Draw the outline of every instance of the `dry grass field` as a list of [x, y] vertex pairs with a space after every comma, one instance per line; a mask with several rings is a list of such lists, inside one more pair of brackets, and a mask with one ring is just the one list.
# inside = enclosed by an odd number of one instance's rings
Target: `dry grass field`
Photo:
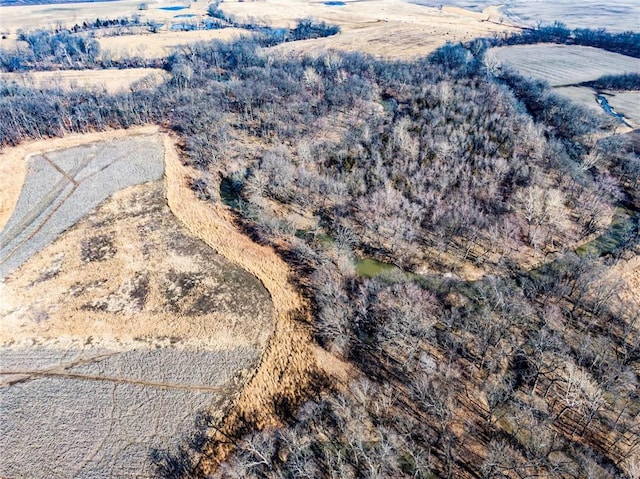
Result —
[[162, 10], [162, 6], [183, 5], [188, 4], [171, 1], [161, 3], [155, 2], [146, 2], [149, 8], [145, 10], [139, 10], [139, 5], [144, 2], [137, 0], [117, 0], [115, 1], [75, 3], [67, 3], [48, 5], [9, 6], [0, 7], [1, 14], [0, 31], [14, 34], [19, 29], [27, 30], [39, 28], [53, 28], [59, 25], [68, 27], [85, 22], [94, 22], [96, 18], [105, 19], [112, 19], [126, 16], [130, 18], [134, 15], [139, 15], [141, 22], [154, 21], [160, 23], [170, 23], [179, 14], [205, 15], [209, 2], [192, 2], [190, 8], [178, 11]]
[[[555, 88], [556, 92], [582, 105], [595, 112], [603, 112], [596, 100], [596, 91], [588, 87], [578, 86], [579, 83], [592, 81], [606, 75], [640, 72], [640, 59], [635, 58], [591, 47], [548, 44], [522, 45], [492, 48], [486, 55], [486, 60], [489, 65], [507, 65], [525, 76], [545, 81]], [[631, 128], [640, 126], [640, 92], [623, 92], [607, 91], [607, 100], [616, 112], [623, 114]], [[630, 127], [622, 127], [620, 131], [628, 131]]]
[[[245, 380], [249, 381], [231, 407], [219, 434], [234, 434], [240, 416], [262, 427], [278, 422], [273, 397], [286, 397], [291, 401], [301, 400], [321, 357], [325, 374], [345, 375], [343, 368], [312, 346], [306, 324], [309, 307], [289, 283], [289, 269], [271, 248], [258, 245], [236, 230], [225, 207], [212, 208], [196, 199], [186, 181], [193, 173], [182, 165], [171, 138], [164, 136], [167, 193], [160, 182], [149, 183], [118, 191], [108, 200], [48, 246], [30, 245], [31, 259], [0, 282], [2, 381], [0, 406], [12, 418], [3, 425], [3, 450], [10, 451], [0, 463], [2, 476], [28, 470], [30, 477], [106, 477], [149, 476], [151, 467], [146, 456], [152, 448], [171, 449], [191, 426], [196, 411], [210, 406], [218, 415]], [[72, 139], [74, 148], [56, 151], [56, 166], [81, 157], [93, 147], [78, 146], [79, 138]], [[218, 444], [202, 458], [201, 467], [206, 471], [228, 452], [228, 446]], [[24, 193], [34, 181], [29, 177], [46, 174], [46, 170], [27, 168]], [[73, 416], [57, 413], [50, 395], [56, 394], [65, 411], [76, 411]], [[24, 454], [26, 442], [34, 443], [40, 461], [27, 463], [34, 453]], [[20, 153], [40, 151], [42, 143], [19, 148]], [[18, 406], [31, 396], [41, 397], [26, 409]], [[65, 201], [80, 206], [85, 200], [80, 194]], [[268, 338], [268, 345], [256, 368], [252, 368]], [[25, 218], [18, 200], [14, 217]], [[154, 138], [154, 128], [143, 129], [147, 137]], [[276, 323], [272, 330], [270, 301]], [[59, 439], [54, 448], [50, 443], [52, 436]], [[43, 462], [48, 470], [36, 469]], [[43, 416], [35, 411], [51, 411]], [[147, 427], [150, 416], [154, 427]], [[171, 210], [165, 205], [165, 193]]]
[[[612, 32], [621, 32], [638, 29], [638, 19], [640, 15], [640, 5], [634, 0], [610, 0], [606, 2], [599, 0], [582, 0], [577, 8], [575, 0], [564, 0], [540, 2], [534, 2], [527, 0], [507, 0], [500, 3], [501, 19], [505, 22], [534, 27], [540, 22], [549, 24], [558, 21], [566, 24], [571, 28], [591, 28], [595, 29], [604, 28]], [[414, 3], [435, 7], [440, 5], [451, 6], [474, 10], [480, 10], [497, 3], [490, 0], [449, 0], [445, 1], [435, 0], [414, 0]]]
[[[399, 0], [369, 0], [358, 2], [349, 2], [344, 6], [328, 6], [318, 1], [277, 0], [256, 2], [225, 2], [220, 5], [223, 11], [240, 19], [253, 19], [276, 26], [294, 26], [297, 20], [308, 16], [341, 26], [342, 33], [334, 37], [289, 44], [279, 47], [278, 51], [305, 52], [329, 48], [351, 51], [362, 51], [383, 57], [398, 58], [410, 58], [428, 54], [447, 42], [465, 41], [478, 36], [487, 36], [497, 32], [513, 30], [506, 24], [500, 24], [500, 11], [493, 6], [480, 13], [456, 7], [441, 9], [416, 5]], [[17, 29], [52, 28], [58, 23], [67, 26], [97, 19], [139, 15], [142, 22], [151, 21], [164, 24], [157, 34], [99, 38], [101, 49], [115, 59], [125, 53], [151, 58], [166, 56], [170, 48], [202, 40], [234, 38], [244, 31], [237, 29], [227, 29], [220, 31], [173, 32], [168, 30], [171, 24], [180, 21], [174, 17], [181, 14], [194, 15], [194, 19], [205, 18], [208, 3], [193, 2], [188, 9], [176, 11], [160, 10], [166, 4], [150, 3], [148, 10], [138, 11], [139, 1], [119, 0], [110, 2], [8, 7], [2, 7], [0, 30], [7, 33], [6, 47], [15, 44]]]
[[492, 48], [487, 54], [487, 61], [491, 63], [508, 64], [523, 75], [547, 81], [552, 87], [565, 86], [595, 80], [604, 75], [613, 75], [636, 72], [640, 71], [640, 59], [634, 58], [600, 49], [591, 47], [567, 45], [545, 44], [521, 45]]
[[[152, 477], [151, 450], [173, 450], [187, 432], [192, 431], [196, 412], [202, 410], [219, 417], [250, 378], [272, 331], [272, 309], [269, 294], [255, 276], [236, 266], [185, 230], [167, 207], [165, 184], [157, 181], [119, 190], [49, 245], [31, 245], [32, 257], [0, 283], [0, 408], [7, 419], [0, 427], [0, 477]], [[91, 144], [55, 152], [56, 166], [91, 154]], [[65, 201], [83, 211], [88, 194], [85, 190]], [[26, 186], [39, 183], [30, 177], [48, 174], [46, 170], [27, 168]], [[133, 142], [126, 146], [135, 157], [135, 148], [155, 151], [146, 144]], [[122, 133], [111, 133], [118, 148], [122, 146]], [[52, 225], [46, 221], [41, 228], [51, 231]], [[144, 138], [155, 139], [152, 128]], [[112, 179], [117, 185], [121, 179], [114, 173]], [[158, 157], [163, 165], [162, 142]], [[15, 211], [21, 216], [19, 200]]]
[[154, 34], [150, 33], [146, 34], [119, 36], [103, 37], [98, 40], [102, 50], [102, 57], [108, 56], [115, 61], [125, 56], [139, 56], [143, 58], [160, 58], [168, 56], [172, 50], [195, 42], [217, 40], [226, 41], [234, 39], [244, 35], [251, 35], [248, 31], [236, 28], [228, 28], [220, 30], [201, 30], [181, 32], [175, 32], [161, 31]]
[[0, 278], [5, 276], [56, 238], [61, 233], [74, 224], [109, 196], [122, 188], [141, 183], [161, 179], [163, 170], [162, 144], [155, 134], [131, 134], [127, 136], [115, 137], [108, 141], [83, 144], [62, 150], [52, 150], [30, 155], [26, 160], [26, 177], [12, 215], [0, 235]]
[[346, 51], [360, 51], [387, 58], [412, 58], [427, 55], [447, 42], [466, 41], [478, 36], [488, 36], [496, 32], [514, 30], [510, 27], [499, 23], [496, 8], [479, 13], [457, 8], [447, 8], [441, 9], [416, 5], [396, 0], [373, 0], [361, 2], [348, 2], [343, 6], [328, 6], [321, 2], [296, 2], [289, 0], [276, 0], [265, 2], [224, 2], [221, 6], [224, 11], [239, 18], [254, 18], [279, 26], [292, 26], [300, 18], [311, 17], [341, 26], [341, 32], [338, 36], [285, 44], [277, 47], [275, 51], [313, 52], [330, 48]]
[[58, 87], [64, 90], [69, 90], [79, 87], [93, 89], [103, 89], [111, 93], [134, 88], [152, 88], [160, 84], [167, 76], [167, 72], [161, 69], [151, 68], [131, 68], [129, 69], [92, 70], [69, 70], [33, 72], [27, 73], [14, 73], [0, 72], [0, 81], [14, 82], [23, 86], [35, 86], [39, 88], [52, 87]]

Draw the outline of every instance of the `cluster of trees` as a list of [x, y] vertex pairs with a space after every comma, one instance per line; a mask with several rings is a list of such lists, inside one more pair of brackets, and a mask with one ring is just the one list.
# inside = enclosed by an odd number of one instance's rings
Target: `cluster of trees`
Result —
[[[201, 173], [189, 183], [202, 201], [224, 201], [234, 207], [238, 224], [259, 241], [273, 245], [297, 273], [314, 308], [314, 334], [318, 343], [353, 366], [358, 378], [342, 391], [325, 390], [300, 407], [296, 417], [283, 418], [284, 427], [231, 438], [238, 450], [217, 472], [222, 477], [555, 477], [636, 477], [639, 466], [638, 369], [640, 362], [639, 308], [610, 275], [611, 266], [640, 251], [640, 233], [636, 216], [629, 219], [616, 250], [574, 253], [575, 246], [603, 232], [618, 200], [633, 209], [640, 177], [640, 166], [634, 149], [618, 137], [597, 141], [609, 123], [566, 104], [552, 94], [547, 86], [506, 73], [499, 78], [484, 71], [481, 45], [447, 46], [429, 58], [408, 62], [384, 62], [359, 54], [328, 53], [314, 57], [280, 58], [260, 51], [261, 39], [197, 45], [181, 50], [166, 60], [172, 78], [154, 92], [138, 91], [116, 96], [83, 92], [43, 92], [6, 86], [0, 92], [0, 145], [14, 144], [26, 138], [161, 121], [183, 136], [185, 159]], [[201, 428], [176, 454], [155, 453], [159, 476], [189, 477], [204, 441]], [[403, 267], [371, 279], [359, 276], [353, 263], [364, 255]], [[466, 267], [491, 273], [476, 281], [464, 279]]]
[[608, 32], [604, 29], [593, 30], [583, 28], [571, 29], [561, 22], [555, 22], [550, 25], [541, 25], [536, 28], [524, 29], [520, 32], [495, 37], [491, 40], [492, 46], [544, 43], [554, 43], [590, 46], [634, 57], [640, 58], [640, 34], [630, 31], [619, 33]]
[[602, 90], [616, 90], [631, 91], [640, 90], [640, 73], [626, 73], [628, 74], [614, 75], [606, 75], [597, 79], [598, 80], [583, 83], [583, 85]]
[[[96, 68], [169, 67], [160, 59], [146, 59], [138, 57], [125, 57], [115, 61], [108, 56], [101, 55], [100, 45], [93, 35], [86, 34], [97, 29], [118, 27], [116, 34], [138, 33], [141, 26], [139, 17], [135, 16], [131, 19], [124, 17], [112, 20], [96, 19], [95, 23], [76, 24], [73, 28], [49, 30], [42, 29], [20, 32], [19, 39], [27, 45], [10, 50], [0, 48], [0, 71], [21, 72], [39, 70], [78, 69]], [[208, 14], [221, 21], [190, 21], [180, 22], [174, 25], [175, 29], [186, 31], [192, 30], [234, 27], [250, 30], [260, 46], [267, 47], [290, 41], [294, 41], [336, 35], [339, 31], [339, 27], [310, 19], [301, 19], [293, 29], [268, 27], [253, 21], [239, 22], [217, 9], [217, 4], [211, 4]], [[145, 27], [157, 33], [158, 25], [150, 21]]]

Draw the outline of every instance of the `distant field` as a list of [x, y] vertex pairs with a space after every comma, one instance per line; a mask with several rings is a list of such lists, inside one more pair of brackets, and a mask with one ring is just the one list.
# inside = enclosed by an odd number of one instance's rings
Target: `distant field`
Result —
[[547, 44], [537, 44], [535, 45], [521, 45], [491, 48], [487, 54], [487, 61], [510, 65], [523, 75], [547, 81], [552, 86], [566, 86], [594, 80], [604, 75], [613, 75], [640, 71], [640, 59], [634, 58], [592, 47], [567, 45]]
[[[598, 113], [603, 111], [596, 101], [596, 91], [591, 88], [577, 85], [584, 82], [595, 80], [604, 75], [614, 75], [640, 71], [640, 59], [630, 57], [591, 47], [547, 44], [499, 47], [490, 49], [486, 56], [487, 63], [491, 65], [501, 64], [510, 66], [524, 76], [546, 81], [555, 88], [556, 92]], [[618, 113], [622, 113], [632, 127], [640, 126], [640, 92], [607, 92], [607, 101]]]
[[17, 83], [24, 86], [49, 87], [59, 87], [66, 90], [76, 87], [103, 88], [112, 93], [128, 89], [136, 84], [142, 87], [149, 87], [156, 86], [161, 83], [168, 73], [161, 69], [145, 68], [132, 68], [128, 69], [94, 70], [65, 70], [45, 72], [15, 73], [0, 72], [0, 80]]
[[[344, 51], [359, 51], [387, 58], [413, 58], [427, 55], [447, 42], [465, 41], [480, 36], [489, 36], [496, 32], [513, 30], [506, 25], [500, 25], [493, 9], [483, 14], [460, 9], [441, 9], [425, 7], [391, 0], [372, 0], [348, 2], [343, 6], [324, 5], [324, 3], [287, 0], [260, 2], [225, 2], [220, 5], [224, 11], [239, 18], [254, 18], [279, 26], [292, 26], [299, 18], [312, 17], [341, 27], [341, 33], [332, 37], [289, 43], [277, 46], [275, 51], [303, 53], [332, 48]], [[496, 23], [487, 20], [494, 18]]]
[[[222, 11], [240, 18], [278, 26], [292, 27], [301, 18], [312, 17], [341, 27], [342, 33], [334, 37], [302, 42], [295, 42], [281, 46], [279, 51], [312, 51], [325, 48], [333, 48], [349, 51], [361, 51], [388, 58], [409, 58], [428, 54], [446, 42], [464, 41], [479, 36], [487, 36], [510, 29], [499, 23], [499, 14], [495, 8], [479, 13], [461, 9], [437, 9], [391, 0], [367, 0], [347, 3], [343, 6], [314, 1], [272, 0], [262, 2], [238, 2], [226, 1], [221, 4]], [[68, 27], [87, 21], [93, 22], [97, 18], [114, 18], [139, 15], [142, 23], [149, 21], [162, 24], [159, 34], [99, 38], [101, 49], [109, 52], [115, 59], [124, 54], [140, 55], [147, 58], [166, 55], [169, 48], [197, 41], [217, 38], [228, 39], [240, 34], [243, 30], [169, 32], [170, 25], [180, 20], [175, 15], [194, 15], [195, 21], [206, 16], [208, 2], [192, 2], [188, 8], [178, 11], [161, 10], [162, 6], [184, 4], [165, 4], [149, 3], [149, 10], [138, 10], [139, 0], [119, 0], [107, 2], [2, 7], [2, 30], [9, 33], [7, 44], [11, 45], [18, 29], [52, 28], [59, 22]]]
[[[610, 32], [636, 31], [640, 30], [640, 3], [635, 0], [612, 0], [605, 2], [601, 0], [583, 0], [578, 4], [573, 0], [541, 1], [519, 0], [507, 0], [500, 2], [502, 15], [505, 22], [510, 22], [532, 27], [541, 22], [548, 24], [558, 21], [564, 23], [571, 28], [590, 28], [594, 29], [605, 28]], [[453, 6], [479, 11], [498, 2], [489, 0], [413, 0], [413, 3], [435, 7], [440, 5]]]
[[250, 31], [234, 28], [227, 28], [219, 30], [202, 30], [182, 32], [173, 32], [163, 31], [153, 34], [149, 34], [103, 37], [98, 40], [104, 56], [109, 55], [112, 59], [116, 60], [124, 56], [140, 56], [144, 58], [160, 58], [169, 55], [172, 49], [178, 47], [201, 41], [222, 40], [230, 40], [244, 34], [250, 35]]

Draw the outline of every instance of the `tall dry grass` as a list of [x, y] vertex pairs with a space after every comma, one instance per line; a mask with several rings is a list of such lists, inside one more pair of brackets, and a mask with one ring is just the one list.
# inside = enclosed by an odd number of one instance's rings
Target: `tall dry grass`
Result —
[[249, 380], [220, 426], [210, 437], [198, 465], [199, 472], [209, 474], [234, 449], [229, 439], [236, 437], [248, 428], [260, 429], [280, 424], [280, 415], [303, 400], [318, 369], [309, 329], [310, 309], [307, 302], [289, 281], [290, 269], [271, 247], [256, 244], [234, 227], [229, 211], [222, 205], [200, 202], [188, 185], [187, 179], [193, 176], [193, 171], [181, 162], [176, 146], [177, 139], [170, 135], [164, 135], [165, 167], [168, 202], [170, 209], [192, 234], [198, 237], [226, 258], [256, 276], [270, 293], [275, 315], [273, 332], [253, 377]]

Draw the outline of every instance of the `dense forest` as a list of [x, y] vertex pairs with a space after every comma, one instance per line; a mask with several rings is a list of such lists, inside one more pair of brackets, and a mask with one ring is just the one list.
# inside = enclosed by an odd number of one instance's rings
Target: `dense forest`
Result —
[[[282, 403], [282, 428], [247, 432], [231, 439], [236, 452], [219, 467], [215, 477], [312, 478], [446, 477], [451, 478], [636, 478], [640, 476], [639, 309], [610, 270], [640, 251], [640, 157], [624, 135], [608, 136], [612, 120], [584, 110], [554, 95], [548, 86], [506, 72], [487, 72], [482, 59], [489, 40], [443, 47], [429, 57], [411, 62], [382, 61], [361, 54], [329, 52], [318, 56], [280, 57], [254, 37], [231, 43], [198, 44], [174, 53], [163, 65], [172, 77], [155, 91], [141, 87], [117, 95], [79, 90], [34, 90], [8, 84], [0, 84], [0, 144], [13, 146], [26, 139], [149, 123], [161, 124], [181, 135], [185, 160], [200, 172], [190, 185], [203, 202], [225, 202], [234, 212], [238, 226], [258, 242], [272, 245], [296, 272], [296, 282], [314, 306], [314, 340], [354, 369], [352, 383], [340, 388], [319, 379], [303, 404]], [[158, 477], [200, 477], [198, 464], [208, 423], [204, 416], [179, 451], [155, 451]], [[379, 271], [365, 273], [357, 267], [364, 259], [379, 265]]]

